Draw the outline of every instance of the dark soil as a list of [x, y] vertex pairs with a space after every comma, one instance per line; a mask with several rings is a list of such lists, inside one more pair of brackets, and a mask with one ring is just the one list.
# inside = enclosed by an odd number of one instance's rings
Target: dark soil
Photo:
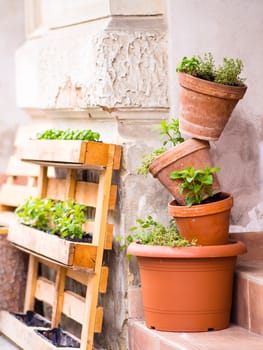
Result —
[[36, 332], [54, 345], [54, 346], [59, 347], [65, 347], [80, 348], [80, 343], [61, 330], [61, 328], [53, 328], [55, 329], [45, 330], [36, 330]]
[[46, 328], [50, 327], [50, 323], [49, 322], [42, 319], [39, 315], [32, 311], [27, 311], [26, 314], [14, 313], [10, 313], [12, 314], [19, 320], [26, 324], [27, 326], [34, 327], [46, 327]]
[[227, 198], [227, 194], [225, 193], [220, 192], [216, 194], [211, 197], [209, 197], [202, 201], [201, 204], [204, 204], [216, 202], [224, 199]]

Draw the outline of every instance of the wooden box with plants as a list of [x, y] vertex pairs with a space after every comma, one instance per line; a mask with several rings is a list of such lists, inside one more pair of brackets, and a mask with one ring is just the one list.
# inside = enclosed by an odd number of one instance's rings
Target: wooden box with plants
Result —
[[[14, 314], [4, 311], [0, 314], [1, 331], [21, 347], [28, 350], [39, 349], [44, 350], [61, 348], [70, 349], [92, 350], [94, 334], [102, 331], [103, 309], [99, 304], [99, 293], [105, 293], [107, 288], [108, 267], [103, 265], [104, 249], [111, 249], [112, 241], [113, 225], [107, 222], [108, 212], [116, 207], [117, 185], [112, 184], [113, 171], [120, 169], [121, 147], [113, 144], [106, 144], [99, 141], [100, 134], [91, 131], [47, 130], [41, 137], [53, 138], [50, 140], [34, 140], [31, 151], [26, 147], [21, 150], [22, 158], [39, 165], [38, 196], [34, 198], [30, 197], [18, 206], [16, 210], [18, 221], [9, 227], [8, 239], [18, 248], [29, 253], [29, 263], [24, 308], [24, 314]], [[62, 316], [81, 324], [80, 335], [72, 334], [60, 327]], [[36, 301], [40, 301], [52, 307], [50, 318], [43, 323], [42, 316], [36, 313]], [[85, 289], [84, 295], [66, 288], [69, 279], [75, 281]], [[55, 279], [49, 279], [41, 273], [43, 265], [55, 272]], [[49, 167], [63, 170], [63, 174], [58, 177], [47, 176]], [[45, 142], [52, 142], [53, 151], [45, 157]], [[90, 141], [90, 135], [94, 136], [96, 140]], [[55, 140], [55, 133], [59, 139]], [[47, 147], [47, 154], [51, 151]], [[41, 146], [37, 147], [39, 141]]]
[[[184, 332], [220, 330], [229, 326], [232, 297], [233, 278], [237, 256], [246, 252], [246, 248], [242, 242], [229, 241], [229, 230], [230, 212], [233, 205], [232, 194], [223, 192], [216, 176], [219, 168], [213, 166], [209, 153], [209, 140], [217, 140], [224, 128], [231, 113], [239, 99], [243, 97], [246, 87], [239, 75], [243, 67], [241, 59], [224, 59], [223, 65], [216, 70], [213, 57], [209, 52], [203, 58], [194, 56], [192, 59], [184, 58], [178, 67], [180, 87], [181, 85], [179, 120], [172, 120], [170, 124], [163, 120], [161, 127], [161, 136], [166, 136], [163, 147], [152, 153], [148, 158], [144, 156], [142, 165], [139, 169], [138, 174], [146, 174], [149, 170], [155, 178], [156, 176], [174, 198], [168, 204], [168, 211], [174, 221], [167, 227], [157, 222], [150, 215], [146, 220], [137, 219], [136, 234], [127, 236], [129, 254], [137, 257], [141, 279], [145, 320], [147, 327], [165, 331], [179, 331]], [[184, 141], [180, 132], [195, 138]], [[168, 151], [165, 146], [170, 140], [174, 147]], [[199, 156], [200, 149], [206, 156]], [[183, 149], [185, 145], [189, 146], [188, 150]]]

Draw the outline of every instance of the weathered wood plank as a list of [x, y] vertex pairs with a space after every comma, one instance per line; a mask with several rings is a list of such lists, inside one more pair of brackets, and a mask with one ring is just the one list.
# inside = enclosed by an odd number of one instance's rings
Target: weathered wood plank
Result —
[[9, 227], [8, 240], [23, 248], [43, 256], [68, 266], [78, 266], [90, 268], [93, 268], [96, 258], [97, 246], [87, 243], [79, 243], [73, 242], [63, 239], [51, 234], [31, 228], [22, 224], [13, 224]]
[[[57, 347], [53, 345], [35, 332], [35, 328], [27, 326], [20, 321], [16, 319], [13, 315], [6, 311], [0, 311], [0, 331], [4, 334], [16, 344], [23, 349], [28, 350], [56, 350], [61, 349], [61, 347]], [[63, 347], [63, 350], [79, 350], [79, 348], [67, 347]], [[72, 337], [79, 342], [79, 339], [68, 333]]]

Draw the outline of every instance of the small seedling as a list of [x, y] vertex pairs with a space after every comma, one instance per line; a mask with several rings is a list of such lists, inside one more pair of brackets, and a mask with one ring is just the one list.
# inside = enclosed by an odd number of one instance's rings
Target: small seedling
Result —
[[212, 194], [213, 174], [221, 169], [217, 167], [207, 167], [204, 169], [195, 169], [192, 167], [188, 167], [180, 171], [174, 171], [170, 174], [170, 178], [174, 180], [181, 180], [182, 182], [180, 186], [180, 194], [185, 193], [185, 197], [187, 206], [190, 206], [196, 204], [200, 204], [206, 195], [210, 196], [214, 195]]

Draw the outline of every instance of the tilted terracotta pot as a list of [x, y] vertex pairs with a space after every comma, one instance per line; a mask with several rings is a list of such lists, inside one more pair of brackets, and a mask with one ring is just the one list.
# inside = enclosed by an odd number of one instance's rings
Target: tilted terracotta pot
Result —
[[230, 117], [232, 112], [239, 100], [243, 98], [247, 88], [246, 86], [232, 86], [211, 82], [203, 79], [197, 78], [185, 73], [178, 73], [178, 77], [180, 86], [179, 109], [180, 131], [184, 134], [205, 140], [217, 140], [220, 136], [224, 128]]
[[128, 248], [128, 253], [137, 256], [139, 265], [142, 287], [142, 292], [146, 327], [164, 331], [176, 331], [185, 332], [217, 330], [227, 328], [229, 324], [232, 296], [233, 277], [237, 255], [245, 253], [246, 249], [242, 242], [229, 242], [229, 244], [213, 246], [182, 247], [178, 248], [151, 246], [132, 243]]
[[[210, 147], [209, 142], [195, 139], [189, 139], [162, 154], [152, 161], [149, 168], [150, 173], [160, 181], [164, 186], [173, 196], [179, 204], [184, 205], [186, 204], [185, 195], [179, 193], [182, 180], [172, 180], [169, 176], [172, 171], [177, 170], [182, 170], [190, 166], [194, 167], [196, 169], [203, 169], [207, 166], [212, 168], [213, 166], [209, 151]], [[212, 187], [212, 193], [215, 194], [221, 191], [217, 176], [213, 174], [214, 181]]]
[[182, 237], [191, 241], [193, 239], [197, 239], [197, 243], [201, 245], [219, 245], [227, 243], [229, 238], [229, 224], [231, 208], [233, 207], [233, 198], [231, 194], [227, 193], [221, 193], [219, 197], [222, 199], [215, 202], [190, 206], [192, 207], [178, 205], [175, 200], [171, 201], [168, 205], [168, 212], [174, 219], [177, 227]]

